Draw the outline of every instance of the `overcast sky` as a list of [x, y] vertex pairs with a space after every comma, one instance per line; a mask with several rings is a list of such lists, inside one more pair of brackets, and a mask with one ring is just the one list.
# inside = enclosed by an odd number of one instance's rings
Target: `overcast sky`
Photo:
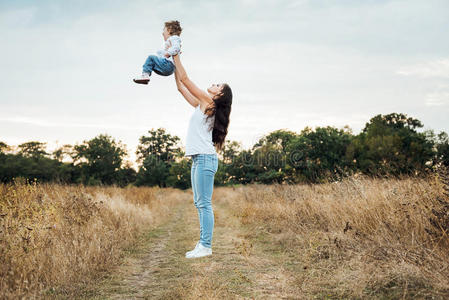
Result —
[[205, 89], [212, 83], [228, 82], [234, 94], [228, 138], [240, 142], [247, 149], [266, 133], [282, 128], [299, 132], [306, 126], [350, 126], [356, 135], [375, 114], [403, 113], [422, 121], [427, 129], [449, 132], [449, 1], [410, 0], [404, 1], [367, 0], [237, 1], [0, 1], [0, 141], [13, 145], [33, 140], [47, 142], [49, 150], [59, 145], [80, 143], [101, 133], [107, 133], [126, 144], [132, 160], [140, 136], [144, 135], [149, 129], [163, 127], [170, 133], [179, 136], [184, 146], [190, 116], [194, 110], [177, 91], [173, 76], [164, 77], [153, 74], [149, 86], [133, 84], [132, 78], [140, 72], [146, 57], [161, 47], [163, 23], [176, 18], [183, 28], [182, 61], [190, 78], [199, 86]]

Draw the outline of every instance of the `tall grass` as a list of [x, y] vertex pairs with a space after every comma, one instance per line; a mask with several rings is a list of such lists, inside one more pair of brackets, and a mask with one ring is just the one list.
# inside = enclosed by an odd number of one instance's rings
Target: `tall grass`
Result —
[[182, 199], [182, 192], [172, 189], [146, 188], [84, 187], [15, 182], [14, 184], [0, 185], [0, 298], [17, 298], [36, 295], [43, 291], [48, 291], [55, 287], [64, 287], [70, 290], [71, 283], [90, 279], [99, 271], [104, 270], [119, 261], [122, 249], [130, 245], [142, 231], [163, 221], [172, 207]]
[[[339, 298], [443, 298], [449, 294], [449, 186], [447, 173], [427, 178], [377, 179], [353, 176], [340, 182], [314, 185], [252, 185], [233, 187], [215, 187], [213, 197], [230, 208], [248, 230], [248, 238], [265, 239], [274, 243], [274, 248], [282, 250], [285, 258], [296, 260], [294, 264], [286, 262], [285, 268], [289, 270], [289, 283], [302, 295]], [[122, 249], [131, 244], [142, 231], [163, 222], [173, 207], [191, 197], [191, 193], [168, 188], [128, 188], [65, 186], [17, 182], [0, 186], [0, 298], [18, 298], [36, 295], [53, 287], [69, 292], [73, 282], [86, 281], [120, 261]]]
[[252, 185], [230, 188], [217, 188], [214, 193], [214, 201], [224, 201], [250, 230], [250, 236], [257, 238], [266, 234], [286, 253], [293, 254], [303, 268], [295, 274], [295, 283], [300, 291], [316, 295], [326, 290], [339, 297], [362, 297], [384, 293], [392, 297], [436, 295], [440, 292], [449, 296], [449, 198], [445, 190], [446, 186], [439, 176], [426, 179], [407, 178], [397, 179], [375, 179], [364, 177], [351, 177], [340, 182], [314, 185]]

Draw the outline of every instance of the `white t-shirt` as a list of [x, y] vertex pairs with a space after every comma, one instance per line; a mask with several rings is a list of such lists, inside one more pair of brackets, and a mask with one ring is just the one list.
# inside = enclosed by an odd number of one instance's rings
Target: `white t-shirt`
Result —
[[198, 103], [190, 119], [188, 127], [186, 143], [186, 151], [184, 157], [189, 156], [195, 154], [217, 154], [212, 140], [212, 129], [208, 130], [210, 125], [214, 123], [215, 116], [211, 117], [207, 123], [206, 122], [207, 115], [202, 112]]
[[[176, 35], [171, 35], [167, 40], [163, 42], [162, 49], [158, 50], [157, 51], [156, 53], [159, 57], [164, 58], [170, 61], [174, 63], [173, 57], [171, 56], [178, 54], [179, 54], [181, 46], [181, 41], [180, 37]], [[167, 52], [170, 56], [168, 58], [164, 57]]]

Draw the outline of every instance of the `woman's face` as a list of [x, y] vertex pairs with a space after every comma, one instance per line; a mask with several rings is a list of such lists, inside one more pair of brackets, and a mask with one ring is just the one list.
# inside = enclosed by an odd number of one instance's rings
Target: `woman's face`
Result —
[[212, 84], [207, 90], [210, 94], [214, 96], [220, 93], [223, 87], [223, 84]]

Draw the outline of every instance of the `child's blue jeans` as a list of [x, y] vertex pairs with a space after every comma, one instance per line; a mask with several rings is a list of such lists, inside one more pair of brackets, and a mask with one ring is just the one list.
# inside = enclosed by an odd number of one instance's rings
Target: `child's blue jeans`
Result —
[[145, 62], [143, 66], [143, 72], [149, 73], [151, 75], [152, 71], [153, 71], [157, 74], [164, 76], [168, 76], [174, 73], [175, 66], [172, 62], [164, 58], [154, 55], [149, 55]]
[[211, 248], [214, 224], [214, 218], [213, 209], [211, 204], [214, 182], [214, 176], [218, 168], [218, 159], [217, 154], [192, 154], [191, 180], [194, 200], [194, 204], [198, 211], [200, 227], [200, 243], [205, 247]]

